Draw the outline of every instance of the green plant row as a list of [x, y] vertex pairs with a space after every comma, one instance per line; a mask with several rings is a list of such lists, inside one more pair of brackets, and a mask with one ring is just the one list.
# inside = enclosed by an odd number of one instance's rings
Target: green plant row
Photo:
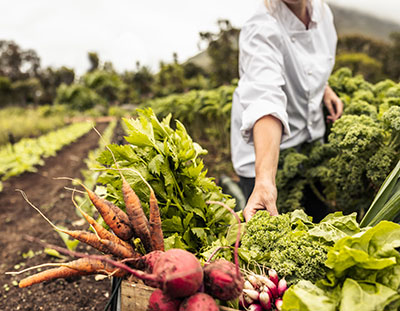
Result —
[[60, 111], [60, 109], [51, 108], [47, 106], [43, 106], [39, 108], [25, 108], [15, 107], [5, 108], [0, 110], [0, 146], [5, 144], [11, 140], [17, 141], [26, 137], [36, 137], [61, 127], [65, 125], [64, 118], [66, 111]]
[[146, 102], [143, 106], [152, 108], [155, 113], [159, 118], [163, 118], [171, 113], [174, 119], [178, 120], [184, 124], [188, 132], [195, 141], [212, 140], [221, 150], [229, 147], [230, 114], [232, 103], [232, 96], [235, 86], [231, 85], [229, 86], [222, 86], [216, 89], [210, 90], [193, 90], [183, 94], [176, 94], [161, 98], [154, 99]]
[[83, 123], [75, 123], [60, 129], [41, 136], [35, 139], [27, 138], [21, 139], [17, 144], [7, 144], [0, 149], [0, 158], [2, 159], [0, 163], [0, 176], [2, 181], [27, 171], [34, 172], [37, 170], [37, 165], [44, 165], [44, 158], [54, 156], [62, 147], [71, 143], [91, 130], [93, 124], [89, 122], [85, 122]]

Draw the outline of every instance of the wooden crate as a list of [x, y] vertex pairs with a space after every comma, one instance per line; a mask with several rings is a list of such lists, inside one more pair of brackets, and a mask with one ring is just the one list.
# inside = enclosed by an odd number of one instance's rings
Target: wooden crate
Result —
[[[151, 294], [154, 290], [154, 288], [138, 283], [131, 282], [124, 280], [121, 284], [121, 311], [146, 311], [148, 306], [148, 302]], [[233, 309], [225, 307], [220, 307], [220, 311], [238, 311]]]

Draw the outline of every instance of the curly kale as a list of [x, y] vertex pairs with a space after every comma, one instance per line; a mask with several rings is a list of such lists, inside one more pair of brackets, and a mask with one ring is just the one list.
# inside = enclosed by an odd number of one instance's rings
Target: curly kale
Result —
[[[344, 102], [344, 109], [342, 117], [327, 128], [327, 143], [310, 145], [312, 149], [283, 151], [281, 155], [276, 180], [278, 191], [277, 207], [280, 212], [286, 212], [299, 209], [314, 210], [315, 206], [307, 206], [316, 202], [322, 202], [328, 210], [358, 211], [367, 209], [387, 175], [400, 159], [400, 84], [387, 79], [374, 85], [366, 81], [360, 76], [352, 76], [351, 70], [347, 68], [341, 68], [331, 75], [328, 83]], [[310, 191], [318, 200], [309, 200], [308, 195]]]
[[345, 106], [343, 113], [346, 115], [366, 115], [372, 118], [373, 119], [377, 119], [377, 115], [378, 115], [376, 106], [374, 106], [363, 100], [354, 100], [349, 104]]
[[308, 227], [310, 224], [307, 220], [291, 219], [292, 213], [282, 214], [278, 216], [270, 216], [268, 212], [264, 211], [260, 211], [246, 224], [246, 233], [243, 237], [241, 243], [241, 254], [247, 251], [249, 254], [248, 262], [255, 261], [259, 264], [275, 269], [279, 276], [284, 276], [289, 284], [293, 284], [302, 279], [306, 279], [311, 281], [315, 281], [321, 278], [325, 275], [325, 271], [324, 263], [326, 259], [329, 246], [320, 239], [316, 239], [308, 233]]

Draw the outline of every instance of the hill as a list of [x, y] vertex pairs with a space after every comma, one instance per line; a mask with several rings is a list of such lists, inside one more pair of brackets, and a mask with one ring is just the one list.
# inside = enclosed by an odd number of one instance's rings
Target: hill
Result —
[[[332, 10], [334, 17], [336, 29], [339, 36], [351, 34], [358, 34], [380, 40], [385, 41], [389, 41], [389, 35], [393, 32], [400, 32], [400, 24], [389, 21], [355, 10], [338, 6], [337, 5], [329, 4], [329, 5]], [[207, 70], [211, 65], [211, 61], [207, 54], [207, 51], [203, 51], [188, 59], [186, 62], [191, 62]]]
[[354, 10], [330, 4], [334, 17], [335, 21], [335, 25], [339, 36], [349, 34], [359, 34], [388, 42], [390, 33], [395, 32], [400, 32], [400, 24], [389, 21], [364, 13]]

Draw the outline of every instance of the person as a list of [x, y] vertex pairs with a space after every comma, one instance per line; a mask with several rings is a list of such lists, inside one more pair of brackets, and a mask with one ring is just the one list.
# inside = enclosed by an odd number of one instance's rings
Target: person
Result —
[[333, 122], [341, 116], [344, 104], [330, 87], [327, 82], [334, 66], [337, 40], [332, 13], [327, 4], [320, 0], [266, 0], [243, 26], [239, 38], [239, 81], [233, 96], [231, 119], [231, 150], [233, 167], [240, 178], [239, 184], [248, 200], [243, 212], [246, 222], [259, 210], [265, 209], [272, 215], [278, 215], [276, 203], [278, 193], [275, 182], [280, 150], [299, 146], [303, 143], [323, 139], [325, 128], [323, 105], [328, 109], [327, 120]]

